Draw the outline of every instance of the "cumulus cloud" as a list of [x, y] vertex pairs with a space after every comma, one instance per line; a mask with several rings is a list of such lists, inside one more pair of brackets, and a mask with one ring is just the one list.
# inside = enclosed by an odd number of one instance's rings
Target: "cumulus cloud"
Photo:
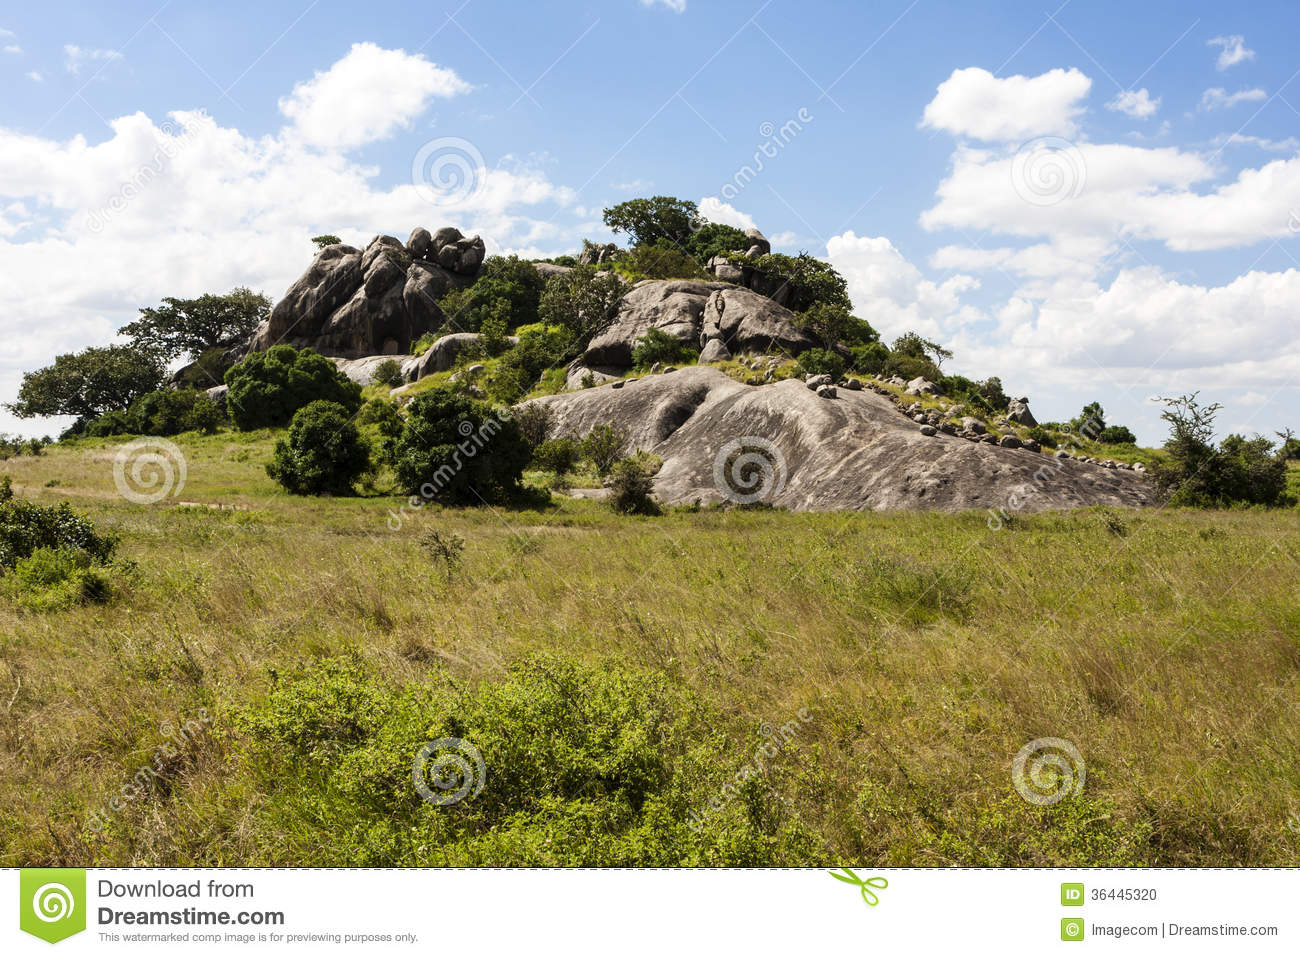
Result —
[[700, 214], [706, 219], [711, 222], [728, 225], [745, 230], [756, 228], [755, 220], [748, 214], [744, 213], [717, 197], [709, 196], [699, 200], [698, 207]]
[[1204, 91], [1198, 108], [1203, 111], [1211, 111], [1219, 109], [1228, 109], [1242, 102], [1253, 102], [1267, 99], [1267, 94], [1262, 88], [1246, 89], [1230, 94], [1223, 88], [1211, 88]]
[[687, 4], [687, 0], [639, 0], [641, 5], [647, 7], [662, 6], [679, 14], [684, 12]]
[[449, 98], [468, 91], [471, 87], [452, 70], [438, 67], [420, 55], [412, 55], [400, 50], [388, 50], [368, 42], [354, 44], [348, 53], [328, 69], [295, 86], [291, 94], [279, 100], [279, 110], [292, 121], [295, 134], [307, 145], [328, 149], [348, 149], [388, 137], [400, 129], [409, 128], [414, 118], [426, 111], [432, 98]]
[[[1192, 188], [1215, 179], [1219, 173], [1205, 157], [1172, 147], [1150, 148], [1119, 144], [1083, 144], [1040, 163], [1036, 174], [1047, 181], [1077, 185], [1056, 203], [1041, 205], [1026, 201], [1026, 189], [1016, 180], [1027, 175], [1011, 151], [957, 150], [950, 175], [938, 186], [938, 202], [920, 217], [926, 229], [956, 228], [1030, 237], [1097, 237], [1159, 240], [1174, 250], [1203, 250], [1227, 248], [1290, 235], [1285, 210], [1300, 208], [1300, 157], [1269, 162], [1257, 169], [1242, 169], [1234, 180], [1204, 191]], [[1045, 167], [1047, 162], [1056, 162], [1054, 172]]]
[[[169, 296], [190, 296], [245, 285], [278, 297], [307, 265], [313, 252], [308, 237], [327, 231], [360, 245], [380, 231], [449, 225], [483, 236], [491, 252], [551, 255], [564, 250], [569, 230], [561, 216], [573, 207], [575, 195], [524, 161], [509, 158], [466, 171], [476, 186], [435, 202], [411, 181], [409, 168], [385, 179], [377, 168], [357, 164], [342, 151], [306, 146], [292, 123], [271, 136], [253, 136], [217, 123], [201, 111], [184, 111], [156, 120], [140, 112], [113, 120], [107, 138], [48, 139], [0, 127], [0, 302], [0, 335], [10, 345], [0, 359], [0, 399], [13, 399], [21, 373], [47, 364], [58, 352], [109, 341], [139, 308]], [[52, 427], [42, 423], [17, 423], [0, 412], [0, 431]]]
[[1076, 119], [1084, 110], [1082, 103], [1090, 91], [1091, 79], [1076, 69], [1055, 69], [1035, 77], [1017, 75], [1000, 79], [982, 68], [956, 69], [938, 88], [935, 96], [924, 110], [922, 126], [987, 141], [1008, 142], [1044, 135], [1073, 136], [1076, 131]]
[[20, 45], [12, 44], [10, 45], [6, 45], [3, 49], [4, 54], [21, 54], [23, 51]]
[[36, 71], [31, 71], [25, 74], [27, 78], [34, 82], [40, 83], [45, 81], [42, 74]]
[[977, 289], [981, 283], [973, 276], [958, 274], [938, 283], [928, 279], [885, 237], [859, 237], [852, 230], [828, 239], [827, 258], [846, 279], [855, 314], [866, 320], [887, 340], [912, 330], [931, 337], [945, 338], [959, 326], [982, 318], [979, 311], [960, 302], [962, 294]]
[[1208, 46], [1221, 48], [1215, 67], [1220, 71], [1224, 71], [1237, 64], [1246, 60], [1253, 60], [1256, 56], [1255, 51], [1245, 47], [1243, 35], [1227, 35], [1213, 38], [1206, 42]]
[[1152, 100], [1147, 89], [1143, 88], [1136, 91], [1122, 91], [1113, 99], [1105, 105], [1108, 110], [1121, 112], [1133, 118], [1142, 119], [1148, 118], [1156, 113], [1162, 100], [1159, 96]]
[[119, 51], [107, 49], [97, 49], [85, 48], [72, 44], [64, 45], [65, 67], [69, 72], [75, 75], [79, 74], [85, 65], [96, 62], [110, 62], [123, 60], [123, 56]]

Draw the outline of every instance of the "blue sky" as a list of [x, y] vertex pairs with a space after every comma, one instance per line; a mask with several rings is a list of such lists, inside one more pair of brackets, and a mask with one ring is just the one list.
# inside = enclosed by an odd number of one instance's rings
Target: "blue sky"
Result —
[[[715, 218], [759, 225], [781, 250], [827, 256], [849, 277], [856, 310], [890, 337], [915, 328], [953, 347], [952, 370], [980, 377], [996, 373], [1043, 418], [1067, 418], [1094, 397], [1152, 444], [1164, 435], [1150, 395], [1197, 390], [1224, 404], [1223, 429], [1266, 432], [1297, 423], [1300, 199], [1300, 15], [1293, 4], [1129, 3], [754, 2], [386, 3], [380, 11], [353, 3], [43, 3], [0, 14], [0, 296], [8, 356], [0, 357], [0, 398], [12, 398], [21, 374], [63, 351], [112, 340], [115, 329], [157, 299], [249, 284], [277, 297], [310, 260], [309, 235], [330, 230], [351, 241], [447, 224], [482, 233], [492, 249], [544, 256], [576, 249], [582, 238], [605, 239], [599, 209], [630, 196], [663, 193], [699, 200]], [[0, 417], [0, 431], [45, 431], [53, 426]]]

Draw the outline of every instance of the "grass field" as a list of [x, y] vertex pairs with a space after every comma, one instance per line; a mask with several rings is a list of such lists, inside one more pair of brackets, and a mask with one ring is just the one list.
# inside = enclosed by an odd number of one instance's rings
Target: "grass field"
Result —
[[[273, 436], [182, 437], [189, 475], [181, 495], [152, 506], [129, 504], [114, 490], [114, 442], [88, 442], [2, 463], [18, 494], [47, 504], [66, 499], [121, 538], [111, 601], [37, 613], [9, 591], [0, 604], [0, 864], [19, 864], [762, 863], [918, 865], [1298, 865], [1300, 848], [1300, 511], [1093, 511], [1020, 518], [993, 532], [982, 514], [804, 514], [743, 510], [673, 510], [657, 518], [619, 518], [597, 503], [563, 498], [533, 510], [408, 508], [398, 498], [298, 499], [279, 493], [264, 471]], [[423, 740], [454, 732], [480, 744], [487, 768], [483, 793], [450, 808], [413, 798], [409, 762]], [[1029, 804], [1012, 785], [1012, 761], [1025, 744], [1045, 737], [1069, 740], [1087, 767], [1083, 789], [1052, 805]], [[462, 565], [442, 567], [420, 542], [431, 530], [465, 540]], [[759, 765], [697, 832], [689, 822], [739, 770]], [[795, 723], [797, 733], [764, 752], [773, 729]], [[122, 796], [144, 765], [158, 768], [129, 798]]]

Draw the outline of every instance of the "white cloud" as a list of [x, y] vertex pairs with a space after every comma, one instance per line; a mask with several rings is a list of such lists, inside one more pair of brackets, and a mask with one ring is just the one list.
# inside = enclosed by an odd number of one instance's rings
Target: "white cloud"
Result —
[[957, 228], [1028, 237], [1076, 237], [1148, 239], [1162, 241], [1172, 250], [1203, 250], [1234, 247], [1289, 235], [1286, 210], [1300, 209], [1300, 157], [1269, 162], [1258, 169], [1242, 169], [1235, 180], [1201, 192], [1192, 187], [1213, 180], [1219, 173], [1205, 157], [1171, 147], [1149, 148], [1117, 144], [1083, 144], [1040, 161], [1036, 174], [1045, 184], [1078, 185], [1054, 205], [1039, 205], [1026, 201], [1026, 190], [1015, 179], [1027, 175], [1009, 151], [961, 149], [954, 155], [951, 174], [938, 186], [938, 203], [920, 216], [926, 229]]
[[0, 27], [0, 39], [16, 37], [15, 33], [9, 30]]
[[410, 55], [401, 50], [387, 50], [368, 42], [354, 44], [348, 54], [324, 72], [317, 72], [311, 80], [297, 84], [290, 95], [279, 99], [279, 110], [292, 121], [297, 135], [307, 145], [329, 149], [347, 149], [382, 139], [400, 129], [409, 128], [414, 119], [426, 110], [432, 97], [450, 98], [471, 89], [453, 70], [438, 67], [420, 55]]
[[21, 54], [23, 51], [20, 45], [12, 44], [10, 45], [6, 45], [3, 49], [4, 54]]
[[756, 227], [754, 219], [748, 214], [742, 212], [717, 197], [710, 196], [702, 199], [698, 204], [699, 213], [706, 219], [711, 222], [727, 225], [746, 230]]
[[[483, 236], [491, 253], [521, 251], [550, 256], [567, 249], [571, 231], [567, 223], [575, 195], [523, 161], [509, 159], [469, 171], [478, 188], [463, 198], [431, 204], [410, 182], [410, 169], [400, 168], [384, 179], [376, 167], [359, 165], [342, 152], [305, 147], [292, 124], [274, 134], [254, 136], [216, 123], [201, 112], [175, 112], [159, 122], [140, 112], [113, 120], [107, 139], [47, 139], [0, 127], [0, 329], [0, 337], [10, 345], [0, 357], [0, 401], [14, 398], [21, 373], [47, 364], [55, 354], [112, 340], [116, 329], [133, 318], [137, 309], [169, 295], [190, 296], [244, 284], [278, 298], [311, 260], [310, 236], [330, 231], [355, 244], [365, 244], [376, 232], [451, 225]], [[58, 429], [58, 423], [19, 423], [0, 412], [0, 431]]]
[[1161, 102], [1161, 97], [1151, 99], [1147, 89], [1143, 88], [1136, 91], [1122, 91], [1112, 100], [1105, 105], [1108, 110], [1121, 112], [1131, 117], [1139, 119], [1145, 119], [1155, 114]]
[[649, 7], [661, 5], [679, 14], [684, 12], [687, 4], [687, 0], [639, 0], [642, 6]]
[[94, 62], [108, 62], [122, 60], [124, 56], [119, 52], [114, 50], [85, 48], [72, 44], [65, 44], [64, 49], [66, 70], [74, 74], [79, 74], [81, 70], [86, 64]]
[[1076, 131], [1076, 117], [1083, 112], [1082, 100], [1087, 98], [1092, 80], [1077, 69], [1055, 69], [1035, 77], [1015, 76], [999, 78], [981, 68], [956, 69], [938, 88], [935, 96], [925, 109], [921, 125], [987, 141], [1018, 141], [1041, 135], [1073, 136]]
[[1221, 48], [1215, 67], [1220, 71], [1224, 71], [1233, 66], [1246, 60], [1253, 60], [1256, 54], [1254, 50], [1249, 49], [1244, 46], [1244, 36], [1240, 35], [1218, 36], [1207, 41], [1207, 46], [1217, 46]]
[[1203, 111], [1210, 111], [1230, 108], [1241, 102], [1253, 102], [1266, 99], [1268, 94], [1262, 89], [1245, 89], [1229, 95], [1224, 88], [1211, 88], [1204, 91], [1198, 108]]
[[1300, 138], [1290, 137], [1280, 140], [1276, 140], [1237, 133], [1229, 135], [1216, 137], [1214, 141], [1216, 146], [1237, 145], [1250, 145], [1271, 152], [1294, 152], [1300, 149]]
[[979, 288], [979, 279], [966, 275], [953, 275], [940, 284], [924, 278], [919, 269], [905, 258], [887, 237], [860, 237], [849, 231], [830, 238], [827, 244], [827, 259], [846, 279], [855, 314], [869, 322], [887, 341], [911, 330], [932, 337], [946, 337], [959, 326], [983, 318], [976, 310], [960, 303], [961, 294]]
[[44, 82], [44, 78], [42, 74], [36, 71], [31, 71], [25, 74], [28, 79], [38, 83]]

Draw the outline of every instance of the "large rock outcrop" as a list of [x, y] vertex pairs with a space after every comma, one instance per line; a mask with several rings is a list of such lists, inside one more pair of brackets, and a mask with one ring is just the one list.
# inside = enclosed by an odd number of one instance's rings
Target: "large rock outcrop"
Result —
[[751, 291], [723, 282], [701, 282], [685, 280], [644, 280], [624, 296], [615, 322], [590, 342], [582, 363], [589, 367], [630, 368], [635, 344], [653, 327], [693, 347], [701, 349], [717, 338], [730, 353], [783, 351], [794, 355], [817, 344], [815, 340], [796, 326], [794, 314], [772, 300]]
[[1033, 452], [969, 440], [931, 428], [926, 433], [874, 391], [841, 389], [824, 397], [796, 379], [760, 386], [744, 386], [714, 368], [696, 367], [531, 401], [552, 410], [552, 435], [584, 435], [597, 425], [613, 422], [628, 430], [632, 445], [654, 452], [664, 460], [655, 482], [657, 496], [666, 503], [757, 501], [798, 510], [922, 509], [948, 511], [991, 508], [996, 515], [1096, 505], [1139, 506], [1153, 502], [1150, 481], [1138, 472], [1104, 469], [1070, 459], [1051, 459]]
[[288, 290], [250, 340], [249, 351], [261, 351], [280, 343], [313, 348], [325, 355], [352, 358], [381, 354], [404, 355], [416, 338], [441, 326], [444, 318], [437, 301], [451, 291], [472, 284], [481, 267], [486, 249], [480, 237], [466, 238], [457, 230], [448, 226], [432, 234], [418, 227], [405, 245], [393, 236], [376, 236], [363, 251], [341, 243], [321, 249], [306, 272]]

